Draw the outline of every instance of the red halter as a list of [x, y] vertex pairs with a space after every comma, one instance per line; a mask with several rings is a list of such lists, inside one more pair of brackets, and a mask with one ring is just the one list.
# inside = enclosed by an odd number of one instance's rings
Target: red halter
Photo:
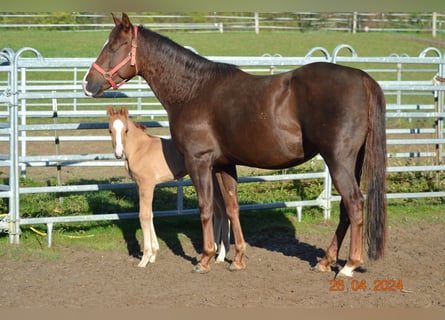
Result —
[[136, 61], [137, 37], [138, 35], [138, 27], [134, 25], [134, 36], [131, 42], [131, 50], [125, 59], [117, 65], [111, 70], [107, 72], [100, 67], [95, 61], [91, 66], [95, 69], [101, 74], [103, 75], [105, 79], [109, 82], [113, 89], [116, 90], [128, 81], [130, 79], [125, 79], [120, 83], [116, 84], [112, 78], [114, 74], [118, 72], [128, 61], [130, 61], [130, 65], [136, 67], [136, 75], [138, 72]]

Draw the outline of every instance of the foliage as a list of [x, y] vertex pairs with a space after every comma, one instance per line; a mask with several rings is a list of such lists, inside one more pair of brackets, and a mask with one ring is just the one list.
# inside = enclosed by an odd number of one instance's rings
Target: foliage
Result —
[[[139, 208], [137, 188], [118, 190], [105, 190], [93, 192], [84, 192], [60, 194], [54, 193], [24, 194], [20, 196], [20, 208], [22, 217], [39, 217], [71, 215], [97, 214], [127, 212], [136, 212]], [[323, 181], [319, 179], [306, 179], [302, 180], [296, 180], [273, 182], [256, 182], [239, 184], [239, 198], [240, 204], [267, 203], [316, 199], [323, 190]], [[445, 190], [445, 174], [433, 172], [410, 172], [389, 173], [387, 181], [387, 193], [428, 192]], [[153, 207], [155, 211], [172, 210], [176, 209], [177, 193], [176, 188], [169, 187], [165, 188], [155, 188]], [[194, 187], [184, 187], [184, 208], [189, 209], [198, 207]], [[45, 185], [49, 182], [36, 181], [31, 178], [20, 178], [20, 187], [35, 187]], [[311, 165], [304, 165], [286, 170], [286, 173], [299, 173], [312, 172]], [[89, 183], [105, 184], [103, 183], [119, 182], [115, 179], [106, 181], [91, 180]], [[445, 199], [438, 198], [427, 202], [445, 204]], [[262, 172], [262, 174], [272, 174], [283, 173], [283, 170]], [[411, 203], [413, 199], [398, 200], [398, 204]], [[66, 183], [75, 185], [86, 182], [73, 180]], [[0, 205], [6, 210], [7, 206], [6, 198]], [[315, 214], [320, 213], [316, 209]]]

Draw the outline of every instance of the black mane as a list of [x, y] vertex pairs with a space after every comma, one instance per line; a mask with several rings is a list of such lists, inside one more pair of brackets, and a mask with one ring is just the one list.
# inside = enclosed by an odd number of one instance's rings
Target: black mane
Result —
[[156, 51], [161, 52], [167, 63], [177, 62], [186, 68], [188, 73], [197, 73], [202, 74], [203, 72], [209, 75], [229, 75], [240, 70], [238, 67], [232, 64], [222, 63], [212, 61], [180, 45], [169, 38], [153, 31], [147, 28], [141, 27], [140, 29], [143, 33], [151, 38], [150, 43], [154, 45]]

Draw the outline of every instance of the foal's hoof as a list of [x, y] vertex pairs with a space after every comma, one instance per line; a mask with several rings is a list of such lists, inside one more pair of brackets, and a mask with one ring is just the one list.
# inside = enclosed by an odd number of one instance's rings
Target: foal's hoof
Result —
[[246, 265], [243, 261], [242, 263], [232, 262], [229, 267], [229, 270], [232, 271], [238, 271], [246, 269]]
[[336, 277], [339, 278], [352, 278], [354, 276], [354, 272], [355, 267], [352, 267], [344, 266], [339, 272]]
[[317, 263], [312, 269], [313, 271], [318, 272], [331, 272], [331, 268], [330, 265], [325, 266], [319, 263]]
[[192, 273], [196, 273], [203, 274], [208, 273], [210, 271], [210, 267], [209, 266], [205, 267], [199, 263], [197, 265], [196, 264], [192, 270]]

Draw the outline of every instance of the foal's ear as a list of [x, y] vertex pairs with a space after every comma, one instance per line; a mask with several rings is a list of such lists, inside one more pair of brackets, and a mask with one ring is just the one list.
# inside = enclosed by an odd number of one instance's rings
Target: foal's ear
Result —
[[113, 19], [116, 26], [121, 24], [121, 20], [117, 17], [113, 14], [115, 13], [111, 13]]
[[126, 117], [128, 117], [128, 110], [126, 106], [123, 106], [121, 109], [120, 113], [122, 113], [120, 114]]
[[110, 116], [114, 114], [114, 110], [112, 106], [109, 106], [107, 109], [107, 116]]

